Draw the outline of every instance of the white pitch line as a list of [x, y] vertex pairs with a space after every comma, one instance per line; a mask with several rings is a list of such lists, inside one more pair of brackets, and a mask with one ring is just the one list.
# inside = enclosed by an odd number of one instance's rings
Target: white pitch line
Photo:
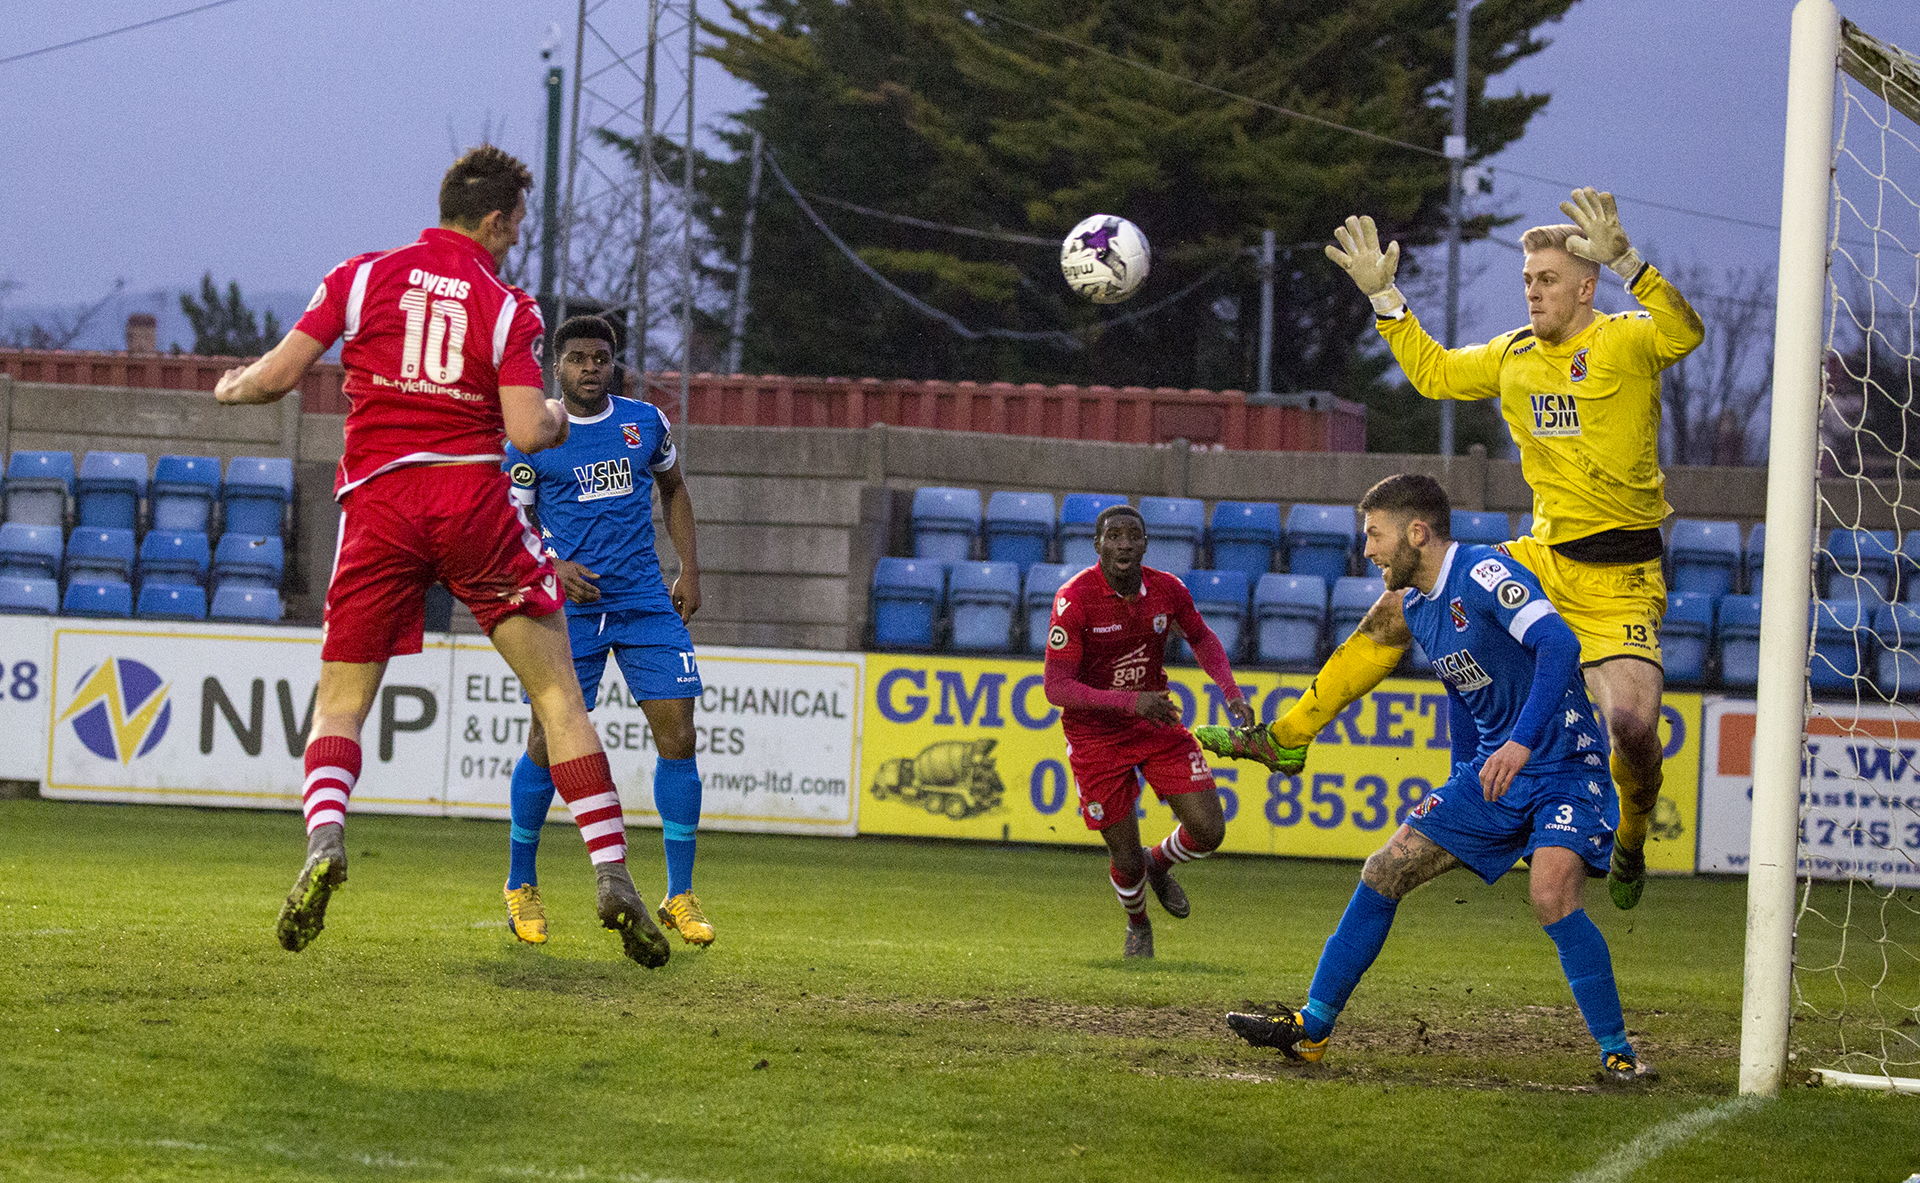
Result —
[[1622, 1183], [1640, 1168], [1673, 1146], [1689, 1140], [1713, 1125], [1758, 1106], [1765, 1099], [1755, 1096], [1740, 1096], [1718, 1105], [1693, 1111], [1658, 1125], [1611, 1153], [1589, 1170], [1573, 1177], [1568, 1183]]

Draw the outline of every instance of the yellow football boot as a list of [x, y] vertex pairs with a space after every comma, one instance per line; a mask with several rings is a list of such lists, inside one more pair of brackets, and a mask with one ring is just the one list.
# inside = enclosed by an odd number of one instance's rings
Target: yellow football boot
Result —
[[714, 928], [703, 912], [699, 899], [689, 890], [666, 900], [658, 910], [659, 919], [664, 926], [678, 931], [686, 943], [703, 946], [710, 945], [715, 939]]
[[508, 916], [509, 927], [515, 937], [526, 943], [538, 945], [548, 942], [547, 922], [538, 885], [527, 884], [517, 889], [503, 890]]

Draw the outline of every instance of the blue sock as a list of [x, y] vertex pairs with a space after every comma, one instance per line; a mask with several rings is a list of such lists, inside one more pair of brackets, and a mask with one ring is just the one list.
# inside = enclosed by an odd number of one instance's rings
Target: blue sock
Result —
[[702, 785], [695, 758], [672, 760], [662, 757], [656, 761], [653, 785], [655, 807], [662, 820], [664, 853], [667, 866], [669, 898], [691, 890], [696, 846], [695, 838], [701, 811]]
[[1624, 1020], [1608, 948], [1602, 935], [1582, 908], [1543, 929], [1558, 948], [1560, 960], [1578, 1006], [1590, 1032], [1605, 1052], [1631, 1052], [1631, 1047], [1626, 1037]]
[[541, 829], [550, 808], [556, 789], [549, 770], [538, 765], [524, 752], [516, 764], [510, 781], [510, 865], [507, 883], [509, 890], [537, 883], [536, 858]]
[[1309, 1001], [1302, 1009], [1305, 1032], [1311, 1041], [1327, 1038], [1354, 987], [1374, 961], [1386, 939], [1397, 909], [1397, 901], [1390, 900], [1363, 882], [1358, 885], [1334, 933], [1327, 939], [1309, 990]]

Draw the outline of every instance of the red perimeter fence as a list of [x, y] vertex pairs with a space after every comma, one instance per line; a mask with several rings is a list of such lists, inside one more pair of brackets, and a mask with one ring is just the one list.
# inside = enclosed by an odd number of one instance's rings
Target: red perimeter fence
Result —
[[[688, 380], [690, 418], [695, 425], [862, 428], [876, 424], [1121, 443], [1163, 443], [1182, 438], [1193, 444], [1239, 450], [1358, 452], [1365, 450], [1365, 407], [1326, 396], [1283, 396], [1277, 405], [1255, 405], [1242, 392], [1157, 388], [703, 374]], [[220, 374], [243, 359], [182, 355], [0, 349], [0, 371], [20, 381], [154, 389], [211, 391]], [[304, 411], [343, 414], [349, 408], [338, 363], [320, 363], [301, 382]], [[678, 423], [681, 379], [677, 373], [648, 374], [646, 395]]]

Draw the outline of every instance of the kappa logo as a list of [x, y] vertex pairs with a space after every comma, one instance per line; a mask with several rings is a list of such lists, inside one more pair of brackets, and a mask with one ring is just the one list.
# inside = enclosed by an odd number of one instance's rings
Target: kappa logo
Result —
[[1532, 417], [1532, 433], [1536, 438], [1557, 437], [1580, 437], [1583, 433], [1577, 398], [1570, 394], [1548, 393], [1529, 394]]
[[1577, 736], [1576, 743], [1576, 750], [1583, 750], [1593, 745], [1594, 739], [1589, 735], [1585, 733], [1581, 733]]
[[1496, 596], [1499, 603], [1508, 610], [1517, 609], [1526, 603], [1530, 597], [1528, 589], [1518, 581], [1509, 579], [1501, 583], [1496, 590]]
[[1565, 713], [1565, 726], [1572, 727], [1579, 725], [1582, 720], [1582, 715], [1578, 710], [1572, 709], [1568, 709]]
[[1583, 347], [1574, 354], [1569, 367], [1569, 377], [1572, 382], [1583, 382], [1588, 374], [1588, 348]]
[[1456, 632], [1465, 632], [1470, 626], [1463, 602], [1460, 598], [1456, 597], [1449, 601], [1450, 616]]
[[1585, 757], [1585, 762], [1590, 766], [1598, 767], [1602, 762], [1600, 758], [1597, 754], [1590, 754]]
[[59, 722], [71, 721], [75, 736], [96, 756], [125, 764], [150, 752], [167, 733], [171, 712], [168, 686], [152, 668], [130, 658], [111, 658], [81, 675], [74, 696]]
[[620, 426], [626, 446], [630, 448], [638, 448], [642, 446], [644, 441], [640, 431], [640, 426], [636, 423], [622, 423]]
[[1511, 355], [1516, 357], [1523, 355], [1533, 350], [1538, 342], [1530, 341], [1529, 342], [1513, 350]]
[[1464, 649], [1435, 657], [1433, 664], [1435, 672], [1458, 691], [1465, 692], [1484, 688], [1492, 683], [1491, 677], [1468, 650]]

